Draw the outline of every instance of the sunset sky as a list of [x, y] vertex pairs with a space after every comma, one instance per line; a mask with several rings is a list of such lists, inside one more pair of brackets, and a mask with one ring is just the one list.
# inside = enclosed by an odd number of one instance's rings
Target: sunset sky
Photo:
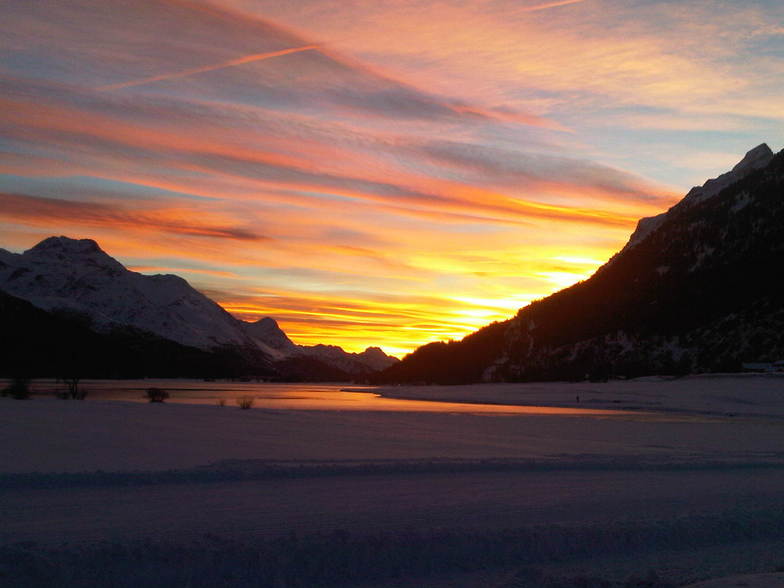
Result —
[[241, 319], [273, 316], [297, 344], [333, 343], [355, 352], [373, 344], [400, 355], [428, 341], [458, 338], [489, 322], [509, 317], [524, 304], [586, 277], [624, 244], [639, 218], [663, 211], [693, 186], [728, 169], [749, 149], [765, 141], [776, 151], [784, 145], [784, 3], [779, 0], [479, 0], [471, 2], [444, 0], [10, 0], [0, 3], [0, 247], [19, 252], [52, 234], [96, 239], [103, 249], [137, 272], [180, 274]]

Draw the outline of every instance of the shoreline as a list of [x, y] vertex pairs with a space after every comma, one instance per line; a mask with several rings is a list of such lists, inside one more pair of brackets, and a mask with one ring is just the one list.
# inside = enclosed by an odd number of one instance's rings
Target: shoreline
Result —
[[362, 390], [388, 398], [439, 402], [576, 409], [596, 409], [611, 412], [652, 413], [714, 417], [755, 417], [784, 419], [784, 374], [729, 373], [725, 374], [697, 374], [677, 378], [651, 377], [603, 382], [560, 382], [490, 383], [455, 385], [395, 385]]

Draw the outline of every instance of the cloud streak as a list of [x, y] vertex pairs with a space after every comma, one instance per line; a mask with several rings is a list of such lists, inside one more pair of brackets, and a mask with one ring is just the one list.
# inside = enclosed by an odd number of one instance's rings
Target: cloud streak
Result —
[[149, 84], [157, 82], [186, 77], [200, 74], [231, 67], [233, 67], [306, 51], [311, 51], [320, 49], [317, 45], [306, 45], [304, 46], [285, 49], [263, 53], [253, 54], [230, 60], [221, 63], [187, 69], [182, 71], [148, 77], [130, 81], [106, 85], [95, 88], [101, 91], [110, 91]]
[[550, 2], [531, 6], [527, 7], [523, 7], [518, 10], [521, 12], [535, 12], [581, 3], [586, 0], [560, 0], [558, 1]]
[[624, 244], [639, 217], [660, 213], [691, 186], [719, 173], [753, 144], [782, 142], [778, 97], [784, 92], [777, 56], [784, 50], [778, 24], [784, 17], [784, 5], [768, 0], [739, 3], [584, 0], [371, 1], [183, 0], [39, 0], [4, 4], [0, 34], [0, 246], [21, 251], [51, 233], [97, 238], [105, 249], [136, 268], [176, 268], [243, 317], [276, 316], [298, 342], [343, 344], [354, 351], [375, 343], [400, 352], [432, 339], [458, 337], [489, 321], [512, 315], [517, 307], [587, 275]]
[[137, 229], [216, 239], [257, 242], [265, 241], [269, 238], [243, 227], [205, 223], [203, 218], [197, 223], [181, 220], [182, 210], [131, 210], [99, 203], [82, 201], [64, 200], [22, 194], [0, 193], [0, 218], [31, 222], [35, 224], [56, 227], [67, 225], [75, 227], [108, 227], [122, 230]]
[[[205, 139], [203, 128], [193, 132], [172, 132], [158, 127], [156, 119], [150, 127], [123, 121], [114, 116], [101, 116], [78, 105], [71, 106], [0, 99], [0, 103], [8, 113], [14, 113], [15, 124], [6, 127], [6, 136], [20, 139], [31, 138], [39, 145], [49, 145], [66, 153], [76, 152], [102, 159], [110, 155], [127, 169], [129, 164], [146, 168], [152, 156], [159, 162], [164, 162], [185, 176], [194, 171], [216, 178], [223, 177], [261, 189], [317, 192], [396, 207], [408, 206], [412, 214], [423, 208], [442, 213], [451, 213], [488, 221], [500, 219], [504, 222], [524, 222], [538, 218], [608, 225], [633, 226], [636, 217], [566, 205], [549, 204], [519, 197], [511, 198], [501, 193], [470, 189], [450, 181], [422, 180], [409, 174], [400, 174], [395, 181], [314, 170], [309, 161], [251, 147], [245, 148], [232, 144], [221, 144], [221, 136]], [[548, 172], [554, 180], [564, 175], [566, 164], [550, 172], [542, 171], [536, 181], [543, 183]], [[451, 161], [472, 166], [479, 160], [462, 158], [452, 153]], [[584, 177], [571, 185], [574, 190], [585, 183]], [[431, 151], [447, 159], [447, 155], [434, 147]], [[392, 155], [405, 154], [405, 146], [402, 151], [392, 150]], [[188, 186], [175, 186], [178, 190], [188, 192]], [[498, 168], [489, 167], [487, 173], [498, 173]]]

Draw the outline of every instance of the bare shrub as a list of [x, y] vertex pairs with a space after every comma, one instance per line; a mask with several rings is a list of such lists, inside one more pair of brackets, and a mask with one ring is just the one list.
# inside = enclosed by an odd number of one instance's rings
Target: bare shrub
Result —
[[252, 408], [255, 402], [255, 397], [251, 396], [243, 396], [236, 400], [237, 404], [241, 409], [246, 410]]
[[81, 378], [80, 376], [68, 376], [59, 378], [58, 380], [63, 382], [66, 386], [67, 390], [61, 395], [59, 397], [67, 399], [71, 399], [84, 400], [87, 395], [87, 390], [84, 388], [80, 388], [79, 385]]
[[163, 403], [170, 396], [168, 392], [162, 389], [153, 387], [147, 389], [146, 394], [147, 397], [151, 403]]
[[30, 380], [27, 378], [20, 378], [18, 377], [13, 379], [9, 385], [2, 392], [2, 397], [7, 395], [18, 400], [30, 398], [30, 390], [29, 386]]

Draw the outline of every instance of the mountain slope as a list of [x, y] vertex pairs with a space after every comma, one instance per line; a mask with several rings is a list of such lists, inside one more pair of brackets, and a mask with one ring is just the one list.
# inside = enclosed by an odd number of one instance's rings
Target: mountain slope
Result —
[[683, 200], [668, 211], [643, 235], [634, 235], [627, 246], [587, 280], [521, 309], [515, 318], [486, 327], [459, 342], [430, 344], [421, 348], [381, 375], [379, 381], [413, 381], [450, 383], [484, 381], [602, 378], [614, 375], [633, 376], [649, 373], [684, 373], [692, 371], [738, 370], [742, 361], [777, 360], [784, 357], [784, 290], [780, 287], [784, 272], [781, 260], [784, 249], [784, 151], [774, 157], [766, 145], [753, 149], [733, 171], [691, 191]]
[[270, 317], [265, 317], [255, 322], [242, 322], [240, 323], [244, 331], [259, 348], [272, 357], [276, 359], [283, 359], [296, 353], [298, 346], [291, 341], [275, 320]]
[[72, 312], [48, 312], [34, 306], [29, 302], [9, 295], [0, 291], [0, 320], [3, 335], [0, 339], [0, 377], [30, 376], [59, 378], [72, 376], [102, 378], [179, 377], [270, 376], [274, 373], [263, 365], [253, 365], [238, 355], [224, 352], [214, 353], [183, 345], [131, 327], [120, 327], [101, 333], [92, 330], [89, 318]]
[[49, 237], [21, 255], [4, 252], [0, 257], [0, 290], [29, 301], [42, 310], [66, 309], [88, 315], [100, 331], [123, 325], [147, 331], [181, 344], [207, 350], [224, 345], [252, 346], [252, 342], [235, 319], [217, 304], [193, 288], [183, 279], [174, 275], [145, 275], [130, 271], [100, 249], [96, 242], [88, 239], [75, 240], [64, 237]]
[[[703, 201], [718, 194], [724, 189], [739, 181], [754, 171], [766, 167], [775, 156], [767, 144], [761, 144], [748, 152], [742, 160], [729, 171], [715, 178], [707, 180], [702, 186], [693, 187], [686, 195], [674, 208], [684, 208]], [[666, 220], [670, 211], [651, 217], [647, 217], [640, 220], [635, 230], [624, 249], [632, 247], [643, 240]]]
[[[238, 320], [213, 301], [189, 285], [187, 281], [175, 275], [145, 275], [130, 271], [99, 248], [96, 242], [88, 239], [76, 240], [65, 237], [49, 237], [21, 255], [0, 249], [0, 292], [28, 301], [41, 310], [87, 319], [90, 329], [104, 335], [124, 332], [169, 341], [183, 348], [195, 348], [221, 358], [218, 365], [231, 366], [232, 373], [275, 374], [290, 380], [345, 380], [375, 372], [398, 361], [377, 348], [369, 348], [363, 353], [348, 353], [336, 346], [300, 346], [292, 342], [272, 318], [266, 317], [253, 323]], [[44, 336], [46, 324], [55, 329], [56, 320], [42, 320], [35, 322], [43, 329], [38, 334]], [[21, 332], [15, 332], [16, 337], [25, 337]], [[13, 323], [22, 330], [24, 325]]]

